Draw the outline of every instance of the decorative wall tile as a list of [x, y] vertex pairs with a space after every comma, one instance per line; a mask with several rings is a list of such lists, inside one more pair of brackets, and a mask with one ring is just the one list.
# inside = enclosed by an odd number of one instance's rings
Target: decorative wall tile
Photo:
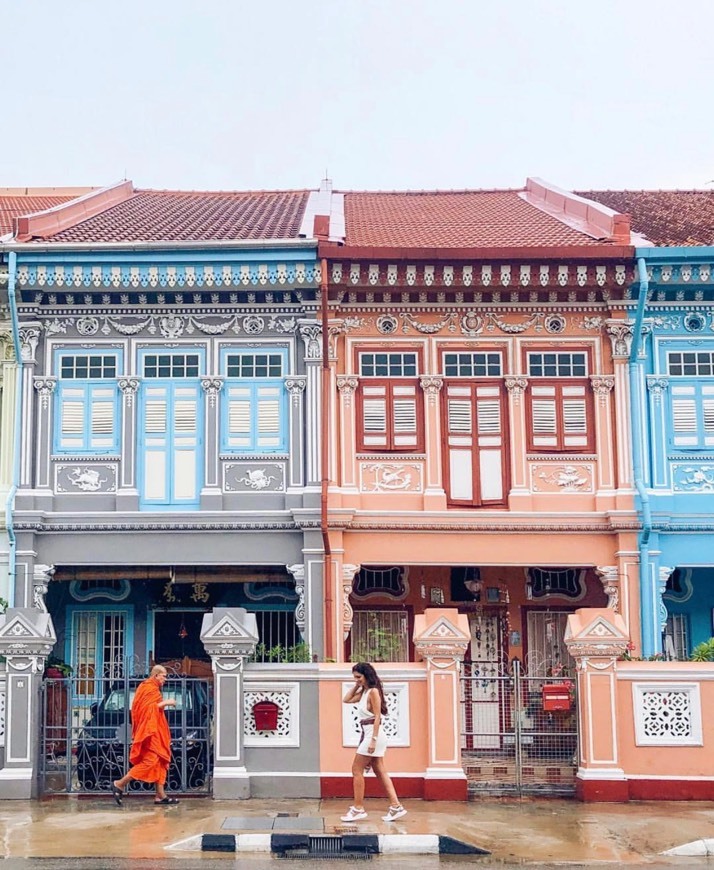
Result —
[[635, 737], [637, 745], [653, 745], [670, 746], [703, 744], [702, 733], [700, 690], [700, 683], [651, 683], [633, 683], [633, 705], [635, 717]]

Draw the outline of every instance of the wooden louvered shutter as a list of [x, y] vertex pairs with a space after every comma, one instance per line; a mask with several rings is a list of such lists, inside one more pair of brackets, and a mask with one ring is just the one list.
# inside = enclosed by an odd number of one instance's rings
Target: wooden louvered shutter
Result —
[[419, 434], [418, 425], [417, 388], [416, 384], [392, 384], [391, 388], [392, 410], [392, 431], [391, 435], [392, 447], [397, 450], [412, 450], [417, 448]]
[[168, 456], [168, 433], [167, 429], [168, 413], [168, 391], [166, 386], [147, 385], [144, 391], [144, 475], [143, 487], [145, 499], [152, 501], [164, 501], [168, 499], [167, 482]]
[[58, 445], [61, 450], [81, 450], [85, 448], [85, 416], [86, 390], [85, 386], [60, 384], [59, 401], [59, 434]]
[[89, 391], [90, 418], [89, 429], [89, 448], [94, 449], [102, 449], [106, 451], [119, 448], [116, 427], [116, 405], [117, 393], [116, 388], [113, 384], [91, 385]]
[[361, 449], [373, 450], [380, 448], [386, 449], [388, 445], [387, 412], [387, 385], [368, 382], [361, 387], [361, 420], [360, 445]]
[[483, 384], [476, 386], [476, 421], [480, 502], [502, 502], [504, 498], [504, 455], [505, 443], [503, 421], [503, 407], [500, 386]]
[[173, 419], [174, 423], [172, 467], [171, 472], [174, 502], [192, 502], [197, 501], [199, 428], [199, 385], [187, 384], [173, 387]]
[[681, 447], [695, 447], [699, 445], [699, 437], [697, 417], [697, 404], [696, 389], [694, 385], [680, 384], [672, 386], [672, 415], [673, 445]]
[[285, 448], [284, 439], [284, 422], [281, 410], [284, 405], [284, 386], [280, 383], [274, 384], [259, 385], [255, 386], [257, 427], [255, 445], [258, 451], [273, 451]]
[[586, 386], [583, 384], [561, 385], [563, 430], [562, 437], [562, 444], [564, 448], [583, 448], [588, 446], [588, 434], [587, 429], [588, 423]]
[[530, 390], [531, 404], [531, 447], [535, 449], [544, 448], [558, 448], [558, 417], [556, 386], [533, 383]]
[[446, 425], [447, 431], [446, 442], [449, 489], [449, 501], [473, 504], [474, 494], [474, 477], [473, 388], [470, 384], [446, 384]]
[[248, 450], [252, 449], [251, 428], [252, 392], [250, 385], [230, 385], [227, 389], [227, 425], [226, 446], [231, 449]]

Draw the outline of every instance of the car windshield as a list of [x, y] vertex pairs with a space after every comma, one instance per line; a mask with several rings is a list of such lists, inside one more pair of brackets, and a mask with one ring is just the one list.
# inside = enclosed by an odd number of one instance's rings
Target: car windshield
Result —
[[[162, 692], [163, 700], [174, 700], [176, 703], [175, 710], [192, 709], [192, 697], [190, 692], [183, 693], [180, 687], [165, 686]], [[115, 689], [109, 694], [104, 703], [104, 710], [107, 712], [117, 712], [125, 710], [125, 693], [123, 689]], [[133, 703], [136, 689], [130, 689], [130, 704]]]

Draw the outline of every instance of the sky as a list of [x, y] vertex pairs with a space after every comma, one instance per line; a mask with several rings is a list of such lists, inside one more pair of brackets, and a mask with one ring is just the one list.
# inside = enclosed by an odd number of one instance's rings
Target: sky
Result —
[[0, 115], [0, 186], [103, 186], [128, 177], [137, 187], [199, 190], [315, 188], [326, 174], [340, 190], [445, 189], [520, 187], [530, 175], [570, 189], [714, 188], [714, 2], [707, 0], [298, 0], [0, 0], [0, 60], [3, 82]]

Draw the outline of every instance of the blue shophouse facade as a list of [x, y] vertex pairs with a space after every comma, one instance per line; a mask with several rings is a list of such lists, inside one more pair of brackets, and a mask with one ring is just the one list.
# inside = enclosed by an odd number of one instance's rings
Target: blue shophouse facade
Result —
[[714, 376], [714, 247], [645, 247], [636, 249], [640, 279], [630, 367], [633, 458], [638, 507], [643, 522], [640, 537], [642, 642], [644, 656], [658, 654], [686, 660], [695, 645], [714, 636]]

